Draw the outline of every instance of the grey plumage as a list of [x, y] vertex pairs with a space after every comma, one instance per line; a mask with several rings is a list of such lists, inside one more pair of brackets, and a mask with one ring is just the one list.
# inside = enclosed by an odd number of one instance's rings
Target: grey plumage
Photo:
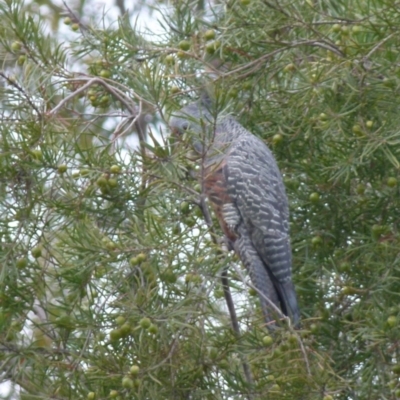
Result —
[[287, 198], [280, 171], [270, 150], [262, 141], [244, 128], [232, 116], [213, 117], [206, 104], [200, 101], [188, 105], [181, 110], [170, 121], [171, 128], [179, 134], [186, 130], [190, 134], [194, 148], [203, 155], [204, 162], [202, 175], [206, 192], [220, 222], [222, 229], [249, 272], [253, 284], [259, 292], [264, 317], [268, 323], [278, 318], [270, 302], [282, 310], [284, 314], [290, 317], [294, 325], [298, 323], [300, 315], [293, 283], [291, 277], [292, 260], [289, 233], [289, 215]]

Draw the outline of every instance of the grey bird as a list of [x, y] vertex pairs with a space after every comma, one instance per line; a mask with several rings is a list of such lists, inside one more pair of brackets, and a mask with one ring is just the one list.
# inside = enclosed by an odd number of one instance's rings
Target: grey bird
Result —
[[171, 128], [178, 135], [186, 131], [190, 136], [193, 147], [202, 157], [202, 170], [200, 174], [208, 198], [213, 207], [222, 229], [229, 242], [249, 272], [252, 283], [259, 294], [262, 309], [267, 325], [272, 326], [279, 317], [277, 309], [290, 318], [294, 327], [299, 323], [300, 313], [291, 274], [292, 260], [289, 231], [289, 219], [288, 202], [281, 174], [273, 155], [264, 142], [248, 131], [230, 115], [217, 116], [211, 112], [211, 105], [209, 101], [200, 100], [185, 106], [169, 120]]

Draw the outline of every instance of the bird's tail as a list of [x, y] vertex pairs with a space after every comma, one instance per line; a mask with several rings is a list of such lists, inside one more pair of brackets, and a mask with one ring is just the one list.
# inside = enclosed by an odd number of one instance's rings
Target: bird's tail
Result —
[[288, 281], [286, 282], [276, 282], [276, 287], [281, 305], [282, 310], [285, 315], [289, 316], [292, 322], [293, 326], [298, 326], [300, 319], [300, 312], [298, 304], [294, 286], [292, 281]]

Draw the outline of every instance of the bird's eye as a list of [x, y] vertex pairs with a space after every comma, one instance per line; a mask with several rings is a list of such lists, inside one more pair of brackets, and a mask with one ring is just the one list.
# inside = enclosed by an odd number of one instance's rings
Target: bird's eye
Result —
[[189, 123], [185, 123], [187, 122], [184, 123], [174, 130], [177, 135], [182, 137], [189, 128]]
[[185, 123], [185, 124], [178, 126], [172, 127], [172, 129], [171, 129], [173, 133], [174, 134], [179, 137], [183, 135], [187, 130], [189, 126], [189, 125]]

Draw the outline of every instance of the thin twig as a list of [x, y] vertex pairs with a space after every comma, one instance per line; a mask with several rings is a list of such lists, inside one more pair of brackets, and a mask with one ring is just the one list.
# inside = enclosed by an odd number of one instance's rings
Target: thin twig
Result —
[[364, 58], [365, 59], [369, 59], [374, 52], [381, 46], [395, 35], [396, 32], [394, 32], [376, 44], [369, 52]]
[[126, 124], [127, 122], [128, 121], [123, 121], [117, 125], [117, 126], [111, 136], [111, 141], [114, 142], [121, 137], [123, 137], [132, 127], [136, 122], [141, 115], [141, 108], [140, 108], [138, 113], [136, 116], [132, 116], [128, 118], [128, 120], [130, 119], [131, 120], [128, 125], [127, 127], [122, 129], [122, 126]]
[[[222, 272], [220, 277], [225, 299], [229, 313], [232, 325], [233, 330], [237, 338], [240, 338], [240, 328], [237, 317], [232, 296], [229, 285], [229, 282], [227, 274], [227, 267]], [[212, 241], [217, 245], [218, 245], [215, 233], [213, 232], [212, 221], [209, 210], [205, 201], [205, 196], [203, 193], [200, 197], [200, 207], [204, 217], [206, 223], [209, 229]], [[244, 357], [240, 357], [242, 362], [242, 367], [247, 381], [251, 388], [254, 386], [254, 382], [250, 368]], [[250, 400], [254, 398], [252, 394], [248, 394]], [[221, 254], [224, 253], [220, 249]]]
[[[89, 329], [87, 336], [81, 350], [78, 355], [71, 364], [72, 370], [76, 370], [89, 344], [89, 342], [90, 338], [93, 333], [94, 329]], [[93, 312], [99, 312], [103, 310], [111, 296], [114, 295], [114, 292], [110, 292], [105, 298], [104, 301], [96, 308], [98, 309]], [[116, 288], [115, 291], [118, 291], [119, 287], [122, 285], [122, 281]]]
[[287, 47], [277, 49], [267, 54], [265, 54], [257, 59], [237, 68], [230, 71], [226, 73], [220, 75], [220, 78], [224, 78], [228, 76], [233, 75], [237, 73], [258, 65], [263, 62], [272, 57], [291, 48], [303, 45], [308, 45], [320, 47], [329, 50], [342, 57], [345, 55], [335, 46], [331, 44], [319, 41], [311, 40], [305, 40], [291, 43], [285, 43]]
[[64, 6], [67, 10], [70, 17], [71, 15], [73, 22], [78, 23], [80, 28], [84, 31], [85, 31], [89, 30], [88, 26], [82, 23], [81, 19], [76, 15], [68, 5], [65, 0], [63, 0], [63, 2]]
[[109, 85], [105, 80], [97, 77], [90, 77], [80, 76], [79, 78], [69, 79], [65, 81], [71, 82], [88, 81], [63, 99], [58, 105], [48, 112], [49, 115], [53, 115], [57, 113], [64, 105], [78, 95], [86, 90], [90, 87], [96, 84], [102, 85], [108, 92], [114, 96], [126, 106], [126, 108], [132, 112], [132, 105], [126, 100], [130, 100], [126, 94], [122, 92], [118, 89]]
[[8, 83], [9, 84], [17, 89], [24, 97], [33, 110], [35, 110], [40, 120], [42, 119], [42, 114], [40, 111], [32, 101], [23, 88], [16, 82], [12, 79], [9, 78], [4, 72], [0, 71], [0, 76], [4, 78]]

